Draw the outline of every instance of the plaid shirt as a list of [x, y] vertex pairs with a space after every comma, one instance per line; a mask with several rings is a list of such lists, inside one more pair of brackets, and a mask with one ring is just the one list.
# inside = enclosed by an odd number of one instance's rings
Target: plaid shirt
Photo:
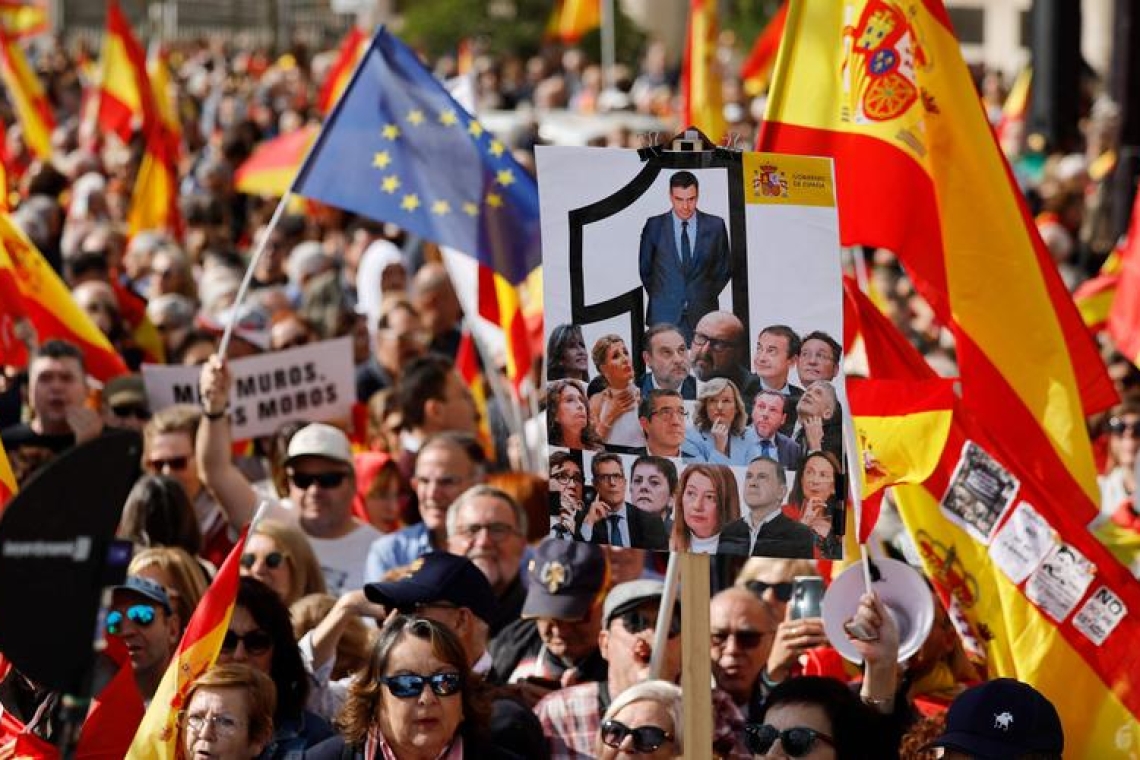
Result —
[[[546, 696], [534, 708], [550, 745], [551, 760], [583, 760], [596, 757], [601, 718], [610, 701], [608, 689], [604, 683], [590, 682], [561, 689]], [[719, 757], [744, 758], [752, 757], [743, 745], [742, 736], [744, 720], [728, 693], [714, 687], [712, 694], [714, 717], [714, 754]]]

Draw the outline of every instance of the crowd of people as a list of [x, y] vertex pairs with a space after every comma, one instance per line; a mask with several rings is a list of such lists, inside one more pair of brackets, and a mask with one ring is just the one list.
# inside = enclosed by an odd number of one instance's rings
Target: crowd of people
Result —
[[[900, 664], [894, 620], [874, 594], [862, 598], [851, 629], [863, 667], [843, 663], [817, 615], [797, 619], [788, 605], [795, 578], [819, 574], [813, 559], [837, 556], [840, 407], [833, 384], [844, 357], [835, 336], [772, 325], [749, 337], [733, 314], [712, 310], [690, 326], [651, 325], [635, 347], [612, 335], [587, 346], [574, 324], [549, 330], [542, 397], [550, 451], [538, 476], [520, 466], [527, 437], [495, 399], [486, 409], [492, 440], [479, 438], [480, 409], [456, 364], [463, 310], [436, 246], [389, 225], [311, 203], [268, 227], [275, 200], [238, 193], [233, 175], [259, 142], [318, 120], [317, 93], [334, 54], [297, 48], [282, 56], [205, 41], [173, 47], [171, 61], [182, 132], [179, 232], [127, 231], [126, 217], [142, 148], [96, 132], [80, 109], [93, 55], [50, 44], [34, 59], [56, 116], [52, 162], [35, 159], [5, 103], [3, 160], [12, 184], [13, 217], [133, 372], [96, 388], [76, 345], [28, 336], [27, 367], [5, 367], [0, 409], [3, 446], [21, 484], [62, 452], [117, 428], [140, 431], [143, 454], [118, 532], [137, 546], [126, 581], [113, 590], [105, 632], [124, 641], [143, 700], [153, 697], [194, 609], [260, 503], [268, 506], [244, 545], [237, 604], [216, 664], [193, 684], [178, 719], [178, 742], [185, 757], [336, 758], [585, 757], [678, 756], [693, 742], [711, 742], [718, 756], [842, 758], [941, 757], [1060, 758], [1064, 741], [1056, 711], [1033, 688], [1003, 679], [988, 681], [966, 655], [936, 597], [936, 620], [917, 655]], [[673, 118], [678, 80], [662, 46], [651, 43], [637, 69], [620, 64], [609, 78], [578, 49], [550, 48], [528, 59], [476, 55], [477, 108], [568, 108], [583, 115], [621, 109]], [[291, 422], [246, 446], [232, 439], [230, 359], [351, 336], [358, 409], [351, 424]], [[1115, 113], [1099, 100], [1087, 123], [1088, 153], [1051, 156], [1039, 167], [1008, 145], [1048, 246], [1071, 288], [1092, 275], [1114, 242], [1103, 234], [1105, 172]], [[717, 564], [710, 607], [713, 735], [685, 736], [679, 680], [683, 656], [703, 656], [703, 642], [682, 642], [678, 608], [659, 624], [666, 549], [739, 556]], [[1103, 520], [1140, 531], [1133, 499], [1140, 434], [1140, 371], [1106, 345], [1105, 357], [1126, 401], [1089, 426], [1104, 450]], [[955, 375], [953, 345], [889, 251], [858, 256], [886, 312], [942, 373]], [[0, 709], [45, 739], [59, 734], [41, 689], [0, 663]], [[153, 409], [138, 371], [143, 362], [200, 366], [200, 402]], [[751, 145], [762, 109], [734, 77], [725, 78], [725, 111], [733, 131]], [[505, 138], [524, 166], [533, 167], [537, 120]], [[249, 251], [265, 238], [247, 299], [234, 303]], [[980, 89], [997, 123], [1002, 87], [991, 74]], [[619, 130], [598, 143], [640, 148], [644, 137]], [[237, 325], [226, 357], [217, 354], [220, 331]], [[640, 351], [647, 372], [634, 377], [630, 351]], [[669, 632], [652, 669], [657, 625]], [[434, 62], [440, 76], [455, 74], [453, 57]], [[141, 337], [147, 324], [157, 329], [158, 348]], [[576, 450], [591, 451], [589, 481]], [[672, 458], [689, 463], [680, 478]]]

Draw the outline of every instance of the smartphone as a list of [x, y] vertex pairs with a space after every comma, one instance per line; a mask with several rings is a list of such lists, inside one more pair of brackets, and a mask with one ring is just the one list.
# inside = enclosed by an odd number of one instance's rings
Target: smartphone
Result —
[[824, 592], [823, 579], [818, 576], [795, 576], [793, 583], [793, 590], [790, 602], [792, 606], [791, 619], [816, 618], [821, 617], [821, 604]]

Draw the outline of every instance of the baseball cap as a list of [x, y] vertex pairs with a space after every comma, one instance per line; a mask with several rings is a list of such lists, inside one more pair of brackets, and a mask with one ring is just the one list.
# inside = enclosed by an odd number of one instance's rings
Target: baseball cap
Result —
[[612, 619], [648, 600], [659, 600], [664, 594], [664, 582], [654, 579], [638, 579], [616, 585], [608, 594], [603, 605], [603, 627], [608, 627]]
[[141, 375], [131, 374], [113, 378], [106, 383], [103, 393], [103, 398], [107, 406], [114, 407], [128, 405], [136, 405], [144, 407], [150, 407]]
[[480, 570], [467, 558], [445, 552], [431, 552], [413, 562], [411, 575], [395, 581], [365, 584], [364, 591], [368, 600], [392, 608], [407, 608], [435, 602], [446, 602], [469, 609], [478, 617], [489, 624], [496, 618], [497, 608], [494, 592], [489, 582]]
[[113, 587], [112, 591], [121, 591], [133, 593], [160, 604], [168, 615], [172, 614], [172, 609], [168, 595], [164, 587], [156, 582], [140, 576], [131, 575], [126, 578], [124, 583]]
[[578, 620], [586, 617], [605, 580], [605, 556], [600, 546], [584, 542], [567, 541], [547, 536], [538, 546], [528, 567], [528, 591], [521, 615], [525, 618], [555, 618], [565, 620]]
[[940, 747], [967, 753], [982, 760], [998, 760], [1029, 752], [1055, 753], [1059, 756], [1064, 750], [1063, 729], [1056, 709], [1048, 699], [1031, 686], [1014, 679], [998, 678], [973, 687], [961, 693], [949, 706], [944, 733], [929, 744], [927, 748]]
[[354, 458], [348, 438], [339, 428], [323, 423], [310, 423], [296, 433], [289, 442], [285, 465], [298, 458], [306, 456], [316, 456], [338, 461], [354, 468]]

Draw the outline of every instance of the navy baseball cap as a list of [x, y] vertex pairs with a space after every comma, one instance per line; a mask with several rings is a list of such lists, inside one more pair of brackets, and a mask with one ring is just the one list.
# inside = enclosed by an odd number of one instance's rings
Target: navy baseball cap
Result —
[[926, 747], [940, 747], [967, 753], [981, 760], [1001, 760], [1023, 753], [1035, 752], [1061, 754], [1064, 748], [1063, 728], [1057, 712], [1051, 702], [1033, 687], [1014, 679], [998, 678], [973, 687], [961, 693], [949, 706], [944, 733]]
[[497, 612], [496, 598], [490, 583], [479, 569], [467, 558], [444, 552], [431, 552], [411, 563], [411, 574], [399, 580], [366, 584], [364, 590], [368, 600], [388, 607], [406, 610], [421, 604], [444, 602], [469, 609], [478, 617], [489, 624], [495, 619]]
[[527, 595], [522, 612], [523, 618], [554, 618], [562, 620], [580, 620], [586, 617], [602, 589], [606, 574], [606, 558], [600, 546], [590, 543], [547, 537], [537, 547], [528, 569], [529, 581]]
[[123, 584], [112, 587], [113, 592], [119, 591], [132, 593], [143, 597], [160, 605], [168, 615], [172, 614], [172, 608], [168, 594], [163, 586], [152, 580], [139, 576], [131, 575], [126, 578]]

